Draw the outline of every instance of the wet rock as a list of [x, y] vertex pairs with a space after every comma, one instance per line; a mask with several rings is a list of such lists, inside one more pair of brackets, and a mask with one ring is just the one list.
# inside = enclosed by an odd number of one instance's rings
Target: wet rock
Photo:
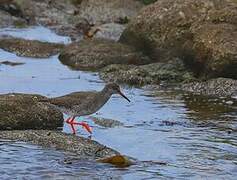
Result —
[[100, 29], [100, 30], [94, 37], [96, 38], [111, 39], [111, 40], [118, 41], [121, 35], [125, 28], [125, 25], [118, 24], [114, 23], [110, 23], [108, 24], [104, 24], [100, 26], [96, 27]]
[[5, 61], [0, 61], [0, 65], [3, 64], [3, 65], [16, 66], [25, 64], [26, 63], [19, 62]]
[[185, 67], [182, 61], [181, 60], [176, 58], [175, 60], [171, 60], [165, 63], [154, 63], [146, 65], [138, 66], [116, 65], [111, 65], [106, 67], [102, 69], [99, 74], [101, 78], [107, 81], [115, 81], [119, 83], [126, 83], [132, 85], [136, 85], [141, 86], [151, 84], [159, 84], [164, 81], [164, 82], [169, 83], [189, 82], [194, 79], [193, 74], [190, 72], [186, 71]]
[[92, 24], [98, 24], [111, 23], [119, 21], [121, 19], [127, 18], [130, 19], [135, 16], [136, 16], [137, 12], [144, 6], [141, 2], [134, 0], [115, 0], [111, 1], [105, 0], [82, 0], [81, 4], [80, 5], [79, 14], [80, 16], [85, 18]]
[[120, 41], [136, 47], [157, 61], [161, 61], [168, 56], [177, 56], [184, 60], [187, 65], [199, 76], [207, 75], [209, 77], [228, 77], [237, 78], [237, 72], [236, 74], [237, 64], [236, 58], [237, 56], [237, 34], [236, 30], [237, 26], [237, 3], [233, 1], [229, 0], [218, 1], [214, 0], [196, 0], [192, 1], [186, 0], [160, 0], [142, 9], [139, 13], [129, 24], [121, 36]]
[[0, 95], [0, 130], [13, 130], [36, 129], [56, 129], [63, 126], [63, 117], [62, 113], [57, 110], [51, 108], [47, 105], [37, 102], [41, 99], [45, 97], [39, 95], [27, 94], [21, 94], [15, 93], [17, 94], [6, 94]]
[[183, 90], [204, 95], [208, 95], [223, 96], [231, 96], [236, 94], [237, 92], [237, 80], [226, 78], [215, 78], [217, 79], [212, 79], [207, 81], [201, 82], [194, 82], [186, 84], [185, 83], [182, 87]]
[[90, 159], [104, 158], [107, 157], [116, 155], [120, 154], [118, 152], [105, 146], [100, 144], [96, 141], [81, 137], [80, 137], [73, 135], [66, 134], [62, 132], [55, 131], [41, 130], [29, 130], [21, 131], [18, 130], [14, 131], [0, 131], [0, 138], [3, 139], [7, 139], [27, 142], [38, 145], [40, 145], [47, 148], [54, 148], [58, 150], [68, 151], [69, 152], [77, 154], [77, 158]]
[[[224, 129], [226, 130], [231, 129], [234, 127], [232, 123], [236, 122], [236, 118], [235, 114], [236, 114], [237, 103], [233, 103], [232, 105], [229, 105], [225, 103], [229, 98], [222, 99], [217, 97], [207, 96], [195, 94], [190, 94], [183, 95], [183, 99], [188, 112], [188, 116], [193, 117], [191, 118], [190, 119], [192, 124], [195, 124], [201, 127], [216, 127], [223, 130]], [[226, 116], [226, 114], [231, 114], [230, 116]]]
[[117, 120], [102, 118], [96, 117], [92, 117], [91, 115], [90, 120], [91, 118], [93, 122], [98, 125], [103, 127], [110, 128], [116, 127], [119, 126], [123, 126], [123, 123]]
[[13, 52], [20, 56], [32, 57], [39, 58], [46, 58], [53, 55], [57, 54], [64, 46], [63, 44], [59, 44], [53, 43], [43, 42], [35, 40], [28, 40], [10, 37], [1, 37], [0, 42], [0, 48], [10, 52]]
[[132, 161], [127, 157], [123, 155], [116, 155], [115, 156], [99, 159], [97, 161], [97, 162], [106, 163], [112, 164], [118, 167], [127, 167], [136, 163]]
[[79, 43], [73, 43], [68, 46], [64, 48], [59, 57], [59, 60], [64, 64], [74, 69], [87, 70], [97, 70], [108, 65], [113, 64], [146, 64], [150, 62], [149, 58], [134, 50], [133, 48], [123, 44], [112, 41], [100, 39], [95, 39], [91, 40], [84, 40]]

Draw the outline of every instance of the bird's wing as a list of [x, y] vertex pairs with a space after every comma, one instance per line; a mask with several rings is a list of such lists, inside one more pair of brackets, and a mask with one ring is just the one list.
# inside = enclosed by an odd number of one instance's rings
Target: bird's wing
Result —
[[50, 98], [48, 102], [59, 107], [67, 108], [72, 109], [73, 106], [87, 106], [91, 103], [92, 96], [94, 96], [95, 92], [76, 92], [66, 95], [54, 98]]

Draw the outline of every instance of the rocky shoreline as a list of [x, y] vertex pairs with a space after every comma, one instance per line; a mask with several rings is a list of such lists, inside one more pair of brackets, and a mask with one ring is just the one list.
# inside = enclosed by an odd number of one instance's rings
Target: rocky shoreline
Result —
[[[39, 57], [47, 57], [60, 52], [59, 60], [64, 64], [69, 66], [74, 69], [81, 70], [98, 71], [102, 79], [106, 81], [115, 81], [126, 84], [140, 86], [153, 84], [168, 83], [184, 83], [205, 81], [221, 77], [236, 79], [236, 73], [237, 65], [236, 61], [237, 45], [235, 41], [236, 33], [237, 5], [234, 0], [230, 1], [226, 0], [222, 2], [218, 2], [214, 0], [189, 2], [177, 0], [141, 1], [130, 0], [126, 3], [122, 0], [118, 0], [108, 3], [103, 0], [97, 1], [92, 0], [88, 1], [70, 1], [62, 0], [55, 2], [48, 1], [26, 0], [21, 1], [15, 0], [6, 0], [0, 4], [0, 13], [5, 14], [3, 17], [8, 16], [8, 21], [2, 21], [3, 27], [12, 27], [15, 23], [9, 24], [9, 19], [17, 18], [26, 21], [26, 26], [40, 24], [70, 36], [75, 41], [81, 40], [83, 36], [96, 28], [101, 30], [94, 35], [93, 40], [89, 39], [78, 42], [74, 42], [63, 48], [63, 45], [44, 43], [13, 38], [9, 39], [2, 39], [1, 47], [22, 56]], [[192, 11], [188, 11], [189, 7], [192, 7]], [[188, 91], [191, 88], [183, 88]], [[146, 6], [143, 4], [151, 4]], [[40, 48], [42, 52], [38, 51]]]
[[[146, 85], [153, 85], [158, 86], [165, 84], [186, 91], [199, 94], [223, 97], [237, 97], [237, 89], [237, 2], [233, 0], [216, 1], [212, 0], [159, 0], [147, 6], [140, 1], [132, 0], [127, 1], [121, 0], [112, 1], [109, 3], [105, 0], [92, 0], [70, 1], [62, 0], [56, 1], [44, 0], [40, 1], [34, 0], [5, 0], [0, 3], [0, 28], [11, 27], [27, 27], [40, 24], [49, 28], [60, 34], [71, 36], [73, 42], [68, 45], [27, 40], [11, 37], [1, 37], [0, 48], [7, 50], [21, 56], [43, 58], [58, 54], [61, 62], [73, 69], [99, 72], [100, 77], [106, 81], [115, 81], [119, 83], [142, 87]], [[0, 138], [6, 138], [31, 142], [48, 147], [54, 147], [62, 149], [74, 150], [83, 157], [86, 151], [90, 157], [104, 157], [108, 155], [115, 155], [119, 153], [108, 148], [96, 154], [95, 150], [103, 146], [93, 141], [74, 136], [67, 135], [56, 131], [46, 131], [62, 127], [63, 117], [61, 113], [39, 102], [39, 99], [46, 98], [38, 95], [12, 94], [0, 95], [0, 123], [1, 127]], [[25, 131], [14, 131], [21, 129], [38, 129], [38, 131], [29, 130]], [[48, 142], [52, 140], [53, 144], [45, 144], [44, 137]], [[97, 28], [101, 29], [95, 34], [91, 33]], [[30, 102], [32, 106], [28, 106]]]

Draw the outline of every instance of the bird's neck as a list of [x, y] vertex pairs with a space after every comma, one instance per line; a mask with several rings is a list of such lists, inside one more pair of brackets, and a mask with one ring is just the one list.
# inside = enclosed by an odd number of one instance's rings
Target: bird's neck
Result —
[[100, 94], [106, 97], [110, 97], [112, 95], [112, 91], [111, 93], [107, 87], [105, 87], [101, 90], [103, 91], [100, 91]]
[[106, 87], [101, 91], [99, 93], [100, 98], [104, 100], [104, 103], [106, 103], [110, 98], [112, 94]]

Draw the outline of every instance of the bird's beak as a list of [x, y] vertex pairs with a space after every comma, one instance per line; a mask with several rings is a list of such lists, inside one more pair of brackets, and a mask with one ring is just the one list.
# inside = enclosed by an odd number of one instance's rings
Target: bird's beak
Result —
[[129, 102], [131, 101], [119, 90], [119, 92], [118, 93]]

